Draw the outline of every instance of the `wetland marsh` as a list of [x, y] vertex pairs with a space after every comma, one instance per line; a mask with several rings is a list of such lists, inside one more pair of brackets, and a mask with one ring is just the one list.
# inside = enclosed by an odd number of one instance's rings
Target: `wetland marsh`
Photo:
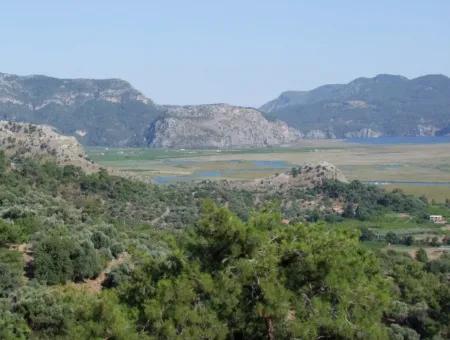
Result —
[[384, 186], [389, 189], [400, 188], [404, 191], [418, 195], [423, 195], [441, 202], [450, 197], [450, 143], [446, 142], [414, 144], [368, 144], [348, 143], [340, 141], [318, 141], [306, 141], [302, 145], [287, 147], [252, 149], [218, 150], [173, 150], [138, 148], [89, 148], [88, 153], [90, 158], [96, 162], [119, 173], [130, 175], [162, 184], [184, 181], [210, 179], [226, 179], [230, 180], [262, 178], [310, 162], [328, 161], [339, 167], [349, 180], [355, 179]]

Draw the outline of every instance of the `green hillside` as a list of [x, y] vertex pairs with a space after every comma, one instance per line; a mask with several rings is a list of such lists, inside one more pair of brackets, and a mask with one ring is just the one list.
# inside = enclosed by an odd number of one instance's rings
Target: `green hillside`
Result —
[[[282, 196], [289, 201], [323, 198], [326, 205], [337, 199], [345, 204], [343, 215], [317, 210], [296, 210], [288, 205], [278, 208], [280, 197], [277, 193], [257, 204], [252, 192], [228, 188], [216, 182], [170, 186], [149, 185], [113, 176], [104, 171], [88, 175], [73, 166], [60, 167], [52, 163], [40, 163], [27, 159], [10, 160], [0, 153], [0, 339], [85, 339], [100, 338], [123, 339], [229, 339], [293, 338], [391, 339], [447, 338], [449, 334], [449, 258], [429, 259], [422, 249], [416, 260], [389, 247], [439, 247], [449, 240], [425, 219], [429, 211], [450, 214], [446, 205], [430, 206], [424, 201], [397, 191], [390, 193], [355, 182], [348, 184], [330, 181], [314, 188], [293, 188]], [[431, 241], [419, 238], [419, 232], [435, 236]], [[302, 170], [296, 169], [291, 176], [301, 176]], [[404, 222], [404, 213], [410, 218]], [[389, 251], [382, 250], [388, 244]]]

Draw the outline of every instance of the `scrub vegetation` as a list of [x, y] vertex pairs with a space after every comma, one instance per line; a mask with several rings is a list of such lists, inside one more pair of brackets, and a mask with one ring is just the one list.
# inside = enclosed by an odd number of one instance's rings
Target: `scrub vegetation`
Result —
[[[429, 257], [429, 249], [445, 249], [449, 242], [449, 229], [428, 222], [428, 214], [437, 212], [450, 217], [450, 206], [405, 194], [399, 190], [390, 192], [354, 181], [347, 184], [330, 180], [314, 187], [287, 190], [283, 195], [272, 193], [255, 200], [255, 193], [224, 186], [217, 181], [160, 186], [114, 176], [103, 170], [89, 175], [71, 165], [62, 166], [25, 159], [10, 159], [0, 152], [0, 339], [88, 339], [99, 338], [122, 339], [304, 339], [321, 338], [344, 339], [443, 339], [449, 337], [450, 257], [444, 251], [437, 257]], [[320, 203], [311, 209], [296, 205], [303, 199], [320, 197]], [[339, 201], [343, 211], [333, 211], [332, 206]], [[400, 247], [416, 250], [414, 255]]]

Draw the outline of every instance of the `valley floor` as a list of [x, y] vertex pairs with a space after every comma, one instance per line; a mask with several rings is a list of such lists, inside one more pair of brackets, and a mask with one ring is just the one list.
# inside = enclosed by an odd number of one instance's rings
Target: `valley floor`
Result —
[[400, 188], [409, 193], [426, 196], [441, 202], [450, 197], [450, 144], [412, 144], [390, 145], [368, 145], [320, 140], [318, 141], [306, 141], [300, 146], [257, 149], [216, 150], [172, 150], [133, 148], [89, 148], [88, 153], [90, 158], [103, 166], [114, 169], [118, 173], [134, 176], [159, 183], [207, 179], [251, 179], [265, 177], [308, 162], [328, 161], [339, 167], [350, 180], [356, 179], [385, 186], [389, 189]]

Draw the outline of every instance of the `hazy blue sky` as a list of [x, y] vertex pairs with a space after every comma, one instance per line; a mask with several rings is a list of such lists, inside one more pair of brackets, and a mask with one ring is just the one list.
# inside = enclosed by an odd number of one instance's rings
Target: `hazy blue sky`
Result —
[[429, 73], [442, 73], [450, 76], [450, 1], [400, 0], [353, 1], [337, 0], [320, 1], [282, 0], [199, 1], [81, 0], [74, 1], [50, 0], [28, 1], [15, 0], [3, 2], [0, 6], [0, 72], [27, 74], [44, 74], [59, 77], [124, 78], [159, 104], [191, 104], [221, 102], [253, 106], [259, 106], [285, 90], [306, 90], [325, 83], [347, 82], [358, 76], [372, 76], [379, 73], [393, 73], [413, 77]]

